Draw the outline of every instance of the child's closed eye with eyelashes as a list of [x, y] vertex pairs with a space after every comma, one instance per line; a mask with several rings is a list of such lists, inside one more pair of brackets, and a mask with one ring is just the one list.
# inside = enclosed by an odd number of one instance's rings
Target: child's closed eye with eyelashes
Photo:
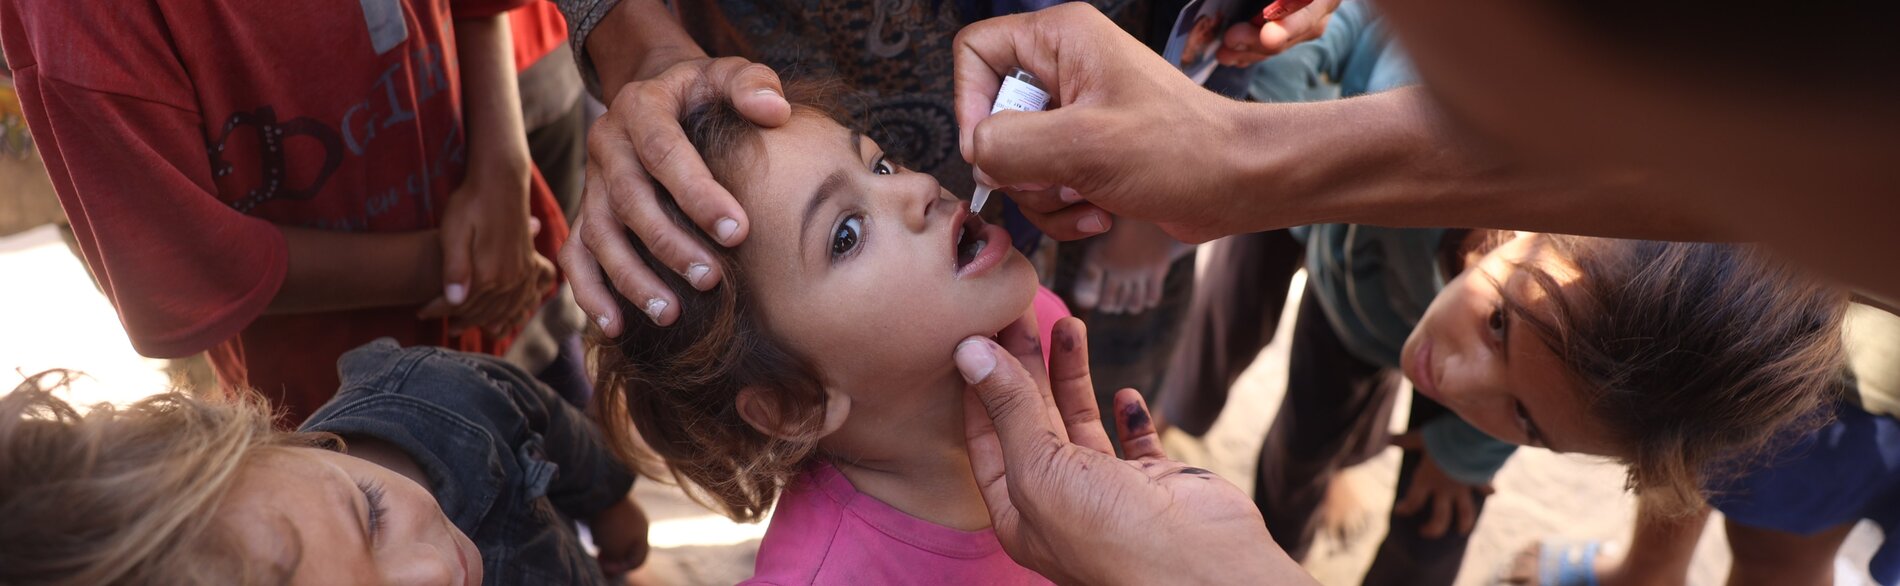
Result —
[[[964, 383], [951, 361], [955, 346], [969, 335], [994, 335], [1033, 309], [1044, 334], [1065, 313], [1000, 227], [985, 224], [931, 176], [901, 168], [872, 140], [838, 122], [820, 107], [823, 86], [792, 82], [785, 93], [795, 106], [791, 122], [772, 130], [753, 127], [724, 103], [690, 114], [682, 125], [718, 180], [735, 194], [753, 222], [746, 243], [720, 252], [727, 276], [713, 292], [696, 292], [681, 279], [668, 277], [684, 312], [669, 328], [634, 322], [619, 338], [599, 341], [596, 415], [611, 442], [654, 472], [663, 469], [699, 488], [708, 504], [738, 520], [756, 520], [777, 503], [771, 526], [760, 548], [756, 580], [775, 583], [858, 582], [1044, 583], [1042, 578], [1017, 565], [999, 548], [965, 454], [962, 418]], [[642, 247], [642, 258], [660, 274], [674, 275]]]
[[[81, 415], [33, 379], [0, 399], [0, 511], [10, 520], [0, 531], [0, 584], [364, 584], [471, 585], [509, 583], [607, 584], [607, 575], [636, 567], [645, 555], [647, 522], [631, 498], [632, 472], [613, 458], [583, 413], [517, 368], [492, 357], [423, 347], [403, 348], [384, 338], [345, 354], [337, 367], [345, 386], [295, 434], [276, 430], [261, 396], [247, 392], [227, 400], [166, 393], [123, 408], [99, 407]], [[598, 561], [582, 546], [574, 521], [588, 522], [601, 553]]]

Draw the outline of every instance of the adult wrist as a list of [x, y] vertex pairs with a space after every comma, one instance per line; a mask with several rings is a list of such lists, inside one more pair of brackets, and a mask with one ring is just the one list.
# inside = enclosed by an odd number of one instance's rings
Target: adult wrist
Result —
[[1253, 231], [1312, 223], [1318, 215], [1307, 209], [1309, 194], [1315, 191], [1309, 178], [1313, 162], [1326, 156], [1318, 146], [1302, 137], [1299, 126], [1285, 123], [1289, 113], [1284, 105], [1227, 101], [1226, 119], [1234, 122], [1227, 126], [1228, 135], [1222, 144], [1233, 147], [1216, 149], [1225, 159], [1223, 167], [1230, 170], [1218, 195], [1227, 199], [1218, 205], [1239, 217], [1249, 219]]
[[710, 57], [696, 46], [679, 47], [677, 46], [659, 47], [648, 51], [635, 71], [634, 76], [629, 82], [649, 80], [662, 74], [669, 68], [679, 63]]
[[658, 0], [620, 0], [600, 20], [585, 42], [583, 65], [592, 67], [599, 96], [603, 102], [611, 104], [618, 91], [627, 84], [652, 78], [676, 63], [707, 56], [690, 35], [682, 28], [674, 14]]

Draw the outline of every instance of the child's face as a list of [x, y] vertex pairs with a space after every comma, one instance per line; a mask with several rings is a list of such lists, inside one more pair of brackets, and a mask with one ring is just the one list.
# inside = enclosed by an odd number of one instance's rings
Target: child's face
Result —
[[1617, 456], [1604, 427], [1588, 415], [1584, 387], [1570, 375], [1565, 363], [1542, 340], [1536, 331], [1504, 309], [1502, 288], [1535, 315], [1553, 316], [1552, 301], [1520, 266], [1539, 267], [1562, 284], [1576, 280], [1575, 267], [1548, 249], [1537, 235], [1523, 235], [1497, 248], [1455, 278], [1440, 292], [1406, 342], [1402, 354], [1402, 370], [1420, 393], [1448, 407], [1468, 422], [1500, 440], [1558, 451]]
[[244, 468], [219, 511], [220, 521], [233, 530], [256, 557], [281, 563], [296, 561], [291, 584], [410, 584], [479, 586], [482, 582], [482, 561], [476, 545], [447, 519], [434, 497], [415, 482], [382, 466], [351, 456], [314, 448], [292, 448], [262, 454]]
[[931, 175], [908, 171], [888, 161], [876, 143], [820, 116], [797, 115], [784, 127], [762, 131], [761, 150], [740, 149], [740, 154], [760, 157], [743, 163], [736, 193], [753, 220], [752, 234], [737, 253], [774, 336], [816, 364], [827, 385], [848, 392], [859, 405], [877, 400], [878, 393], [951, 375], [953, 348], [969, 335], [992, 335], [1025, 313], [1035, 292], [1035, 272], [1013, 248], [1006, 230], [970, 219], [967, 205], [951, 196]]

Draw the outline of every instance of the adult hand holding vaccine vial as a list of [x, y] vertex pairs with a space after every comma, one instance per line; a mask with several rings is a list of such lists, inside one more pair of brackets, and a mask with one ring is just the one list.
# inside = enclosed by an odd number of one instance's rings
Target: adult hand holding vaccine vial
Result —
[[[1030, 112], [1043, 110], [1047, 106], [1050, 95], [1039, 80], [1031, 74], [1018, 67], [1013, 69], [1003, 80], [990, 114], [1007, 110]], [[979, 177], [971, 202], [971, 213], [980, 213], [994, 189], [990, 186], [983, 185]]]

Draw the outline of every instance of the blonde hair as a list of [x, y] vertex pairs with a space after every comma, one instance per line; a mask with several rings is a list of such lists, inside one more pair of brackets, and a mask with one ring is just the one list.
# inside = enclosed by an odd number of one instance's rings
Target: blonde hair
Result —
[[236, 393], [227, 401], [210, 401], [175, 392], [151, 396], [123, 409], [102, 403], [83, 414], [51, 393], [72, 379], [69, 371], [46, 371], [30, 377], [0, 400], [0, 520], [0, 583], [63, 585], [123, 584], [284, 583], [299, 560], [258, 561], [216, 521], [218, 508], [246, 465], [261, 453], [301, 445], [341, 449], [341, 440], [326, 434], [293, 434], [274, 430], [263, 399], [252, 392]]

